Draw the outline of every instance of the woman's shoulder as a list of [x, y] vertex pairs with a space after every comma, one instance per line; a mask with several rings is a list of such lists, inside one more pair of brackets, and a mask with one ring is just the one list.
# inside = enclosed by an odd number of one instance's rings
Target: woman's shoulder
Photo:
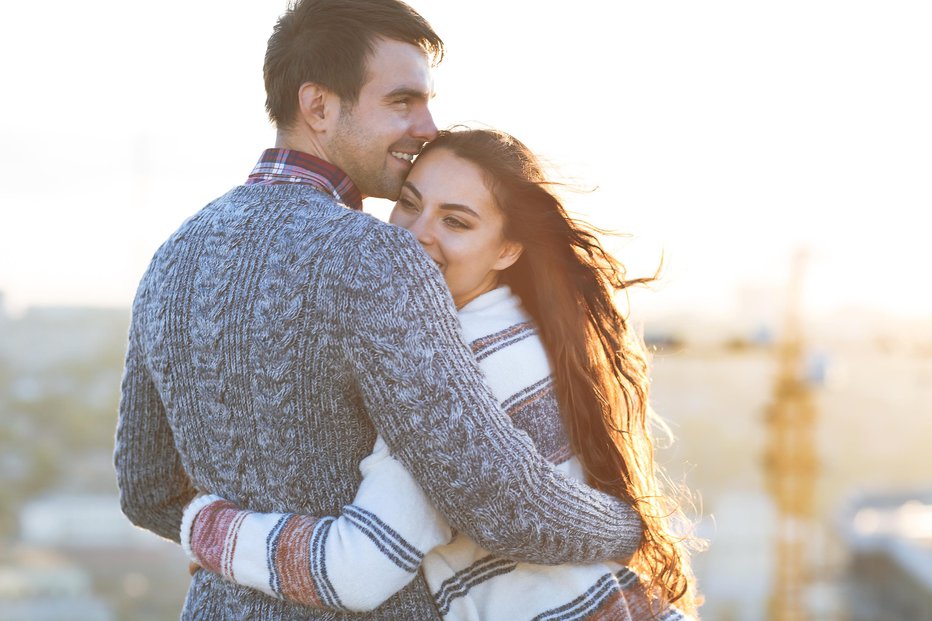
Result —
[[545, 348], [535, 325], [514, 294], [506, 286], [480, 296], [458, 311], [463, 334], [479, 364], [487, 376], [509, 377], [508, 382], [523, 382], [528, 385], [544, 381], [552, 374]]
[[458, 316], [462, 325], [464, 337], [471, 343], [479, 339], [490, 337], [503, 332], [527, 331], [536, 333], [530, 317], [522, 306], [519, 299], [508, 286], [503, 285], [479, 296], [458, 310]]

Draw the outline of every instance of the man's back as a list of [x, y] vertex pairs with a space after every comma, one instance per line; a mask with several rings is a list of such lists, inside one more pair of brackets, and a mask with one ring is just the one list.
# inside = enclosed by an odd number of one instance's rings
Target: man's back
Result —
[[[216, 493], [254, 510], [332, 515], [352, 500], [359, 479], [358, 462], [370, 449], [376, 429], [448, 523], [499, 556], [547, 564], [631, 557], [640, 542], [641, 520], [634, 508], [565, 477], [537, 453], [532, 442], [503, 412], [462, 337], [449, 292], [437, 268], [409, 233], [342, 207], [326, 195], [299, 183], [241, 186], [194, 216], [158, 251], [140, 285], [133, 313], [116, 438], [115, 462], [123, 510], [135, 524], [178, 542], [183, 508], [199, 490]], [[329, 614], [291, 608], [198, 572], [188, 598], [186, 618], [335, 618]], [[344, 610], [318, 558], [331, 521], [320, 520], [300, 547], [309, 560], [296, 569], [300, 580], [312, 583], [320, 607]], [[370, 618], [428, 619], [436, 616], [421, 579], [417, 579]]]
[[[355, 265], [370, 258], [358, 256], [357, 249], [373, 228], [387, 225], [340, 206], [324, 194], [304, 186], [240, 186], [192, 217], [160, 248], [142, 282], [134, 308], [131, 341], [153, 382], [132, 388], [130, 359], [124, 381], [125, 405], [162, 403], [169, 429], [121, 425], [118, 443], [139, 444], [129, 451], [116, 450], [122, 490], [143, 486], [124, 497], [147, 496], [133, 520], [177, 541], [175, 510], [189, 499], [192, 487], [217, 493], [260, 511], [297, 511], [319, 515], [335, 515], [352, 500], [360, 479], [357, 463], [370, 451], [375, 433], [356, 388], [340, 330], [346, 290], [361, 288], [352, 281]], [[294, 606], [223, 582], [203, 570], [195, 575], [185, 608], [184, 618], [336, 618], [333, 613]], [[423, 620], [436, 616], [424, 583], [419, 578], [369, 618]], [[120, 468], [121, 455], [137, 455], [142, 444], [154, 446], [149, 469], [136, 465], [133, 471], [147, 473], [139, 481]], [[172, 439], [180, 460], [169, 474], [164, 465], [171, 462]], [[164, 506], [165, 514], [153, 516], [152, 506]], [[132, 518], [134, 510], [130, 499], [123, 508]], [[153, 444], [153, 436], [167, 436]]]

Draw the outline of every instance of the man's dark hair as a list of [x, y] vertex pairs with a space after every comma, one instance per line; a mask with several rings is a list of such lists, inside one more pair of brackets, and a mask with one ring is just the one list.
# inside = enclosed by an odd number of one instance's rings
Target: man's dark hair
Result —
[[356, 103], [361, 90], [368, 78], [366, 74], [367, 64], [377, 38], [385, 38], [412, 44], [422, 48], [435, 66], [443, 59], [444, 44], [425, 19], [405, 3], [398, 0], [297, 0], [278, 21], [268, 42], [264, 65], [264, 77], [267, 97], [266, 106], [271, 121], [281, 128], [287, 128], [295, 122], [298, 109], [298, 90], [303, 83], [312, 82], [325, 87], [340, 97], [344, 105]]

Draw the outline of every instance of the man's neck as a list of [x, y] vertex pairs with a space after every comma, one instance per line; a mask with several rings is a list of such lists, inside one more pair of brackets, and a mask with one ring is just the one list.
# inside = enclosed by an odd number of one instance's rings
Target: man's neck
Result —
[[324, 152], [319, 142], [310, 137], [302, 135], [296, 132], [290, 132], [279, 128], [276, 135], [275, 147], [283, 149], [296, 150], [314, 156], [327, 162], [333, 164]]
[[275, 146], [276, 148], [293, 150], [302, 152], [316, 157], [334, 166], [343, 170], [339, 165], [334, 163], [327, 155], [320, 142], [315, 136], [296, 131], [289, 131], [281, 128], [277, 130]]

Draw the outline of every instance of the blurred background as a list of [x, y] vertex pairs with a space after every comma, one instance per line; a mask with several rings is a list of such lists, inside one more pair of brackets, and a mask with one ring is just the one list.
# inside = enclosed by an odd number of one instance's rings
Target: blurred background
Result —
[[[569, 209], [598, 226], [625, 234], [604, 239], [636, 276], [652, 274], [663, 256], [661, 280], [629, 296], [630, 313], [654, 351], [652, 401], [677, 437], [658, 454], [670, 477], [694, 490], [698, 532], [710, 545], [694, 559], [707, 620], [932, 620], [932, 289], [921, 276], [932, 261], [926, 214], [932, 204], [932, 4], [916, 1], [789, 0], [778, 3], [728, 1], [641, 3], [410, 0], [447, 42], [448, 56], [436, 72], [435, 119], [440, 127], [466, 122], [500, 128], [522, 139], [577, 191], [565, 196]], [[125, 337], [134, 289], [154, 250], [187, 216], [244, 179], [275, 134], [265, 117], [261, 67], [267, 39], [284, 0], [130, 3], [107, 0], [31, 2], [12, 0], [0, 5], [0, 60], [4, 86], [0, 109], [0, 619], [156, 620], [177, 618], [189, 578], [178, 547], [132, 527], [119, 512], [111, 456]], [[391, 205], [367, 200], [367, 209], [384, 218]]]

